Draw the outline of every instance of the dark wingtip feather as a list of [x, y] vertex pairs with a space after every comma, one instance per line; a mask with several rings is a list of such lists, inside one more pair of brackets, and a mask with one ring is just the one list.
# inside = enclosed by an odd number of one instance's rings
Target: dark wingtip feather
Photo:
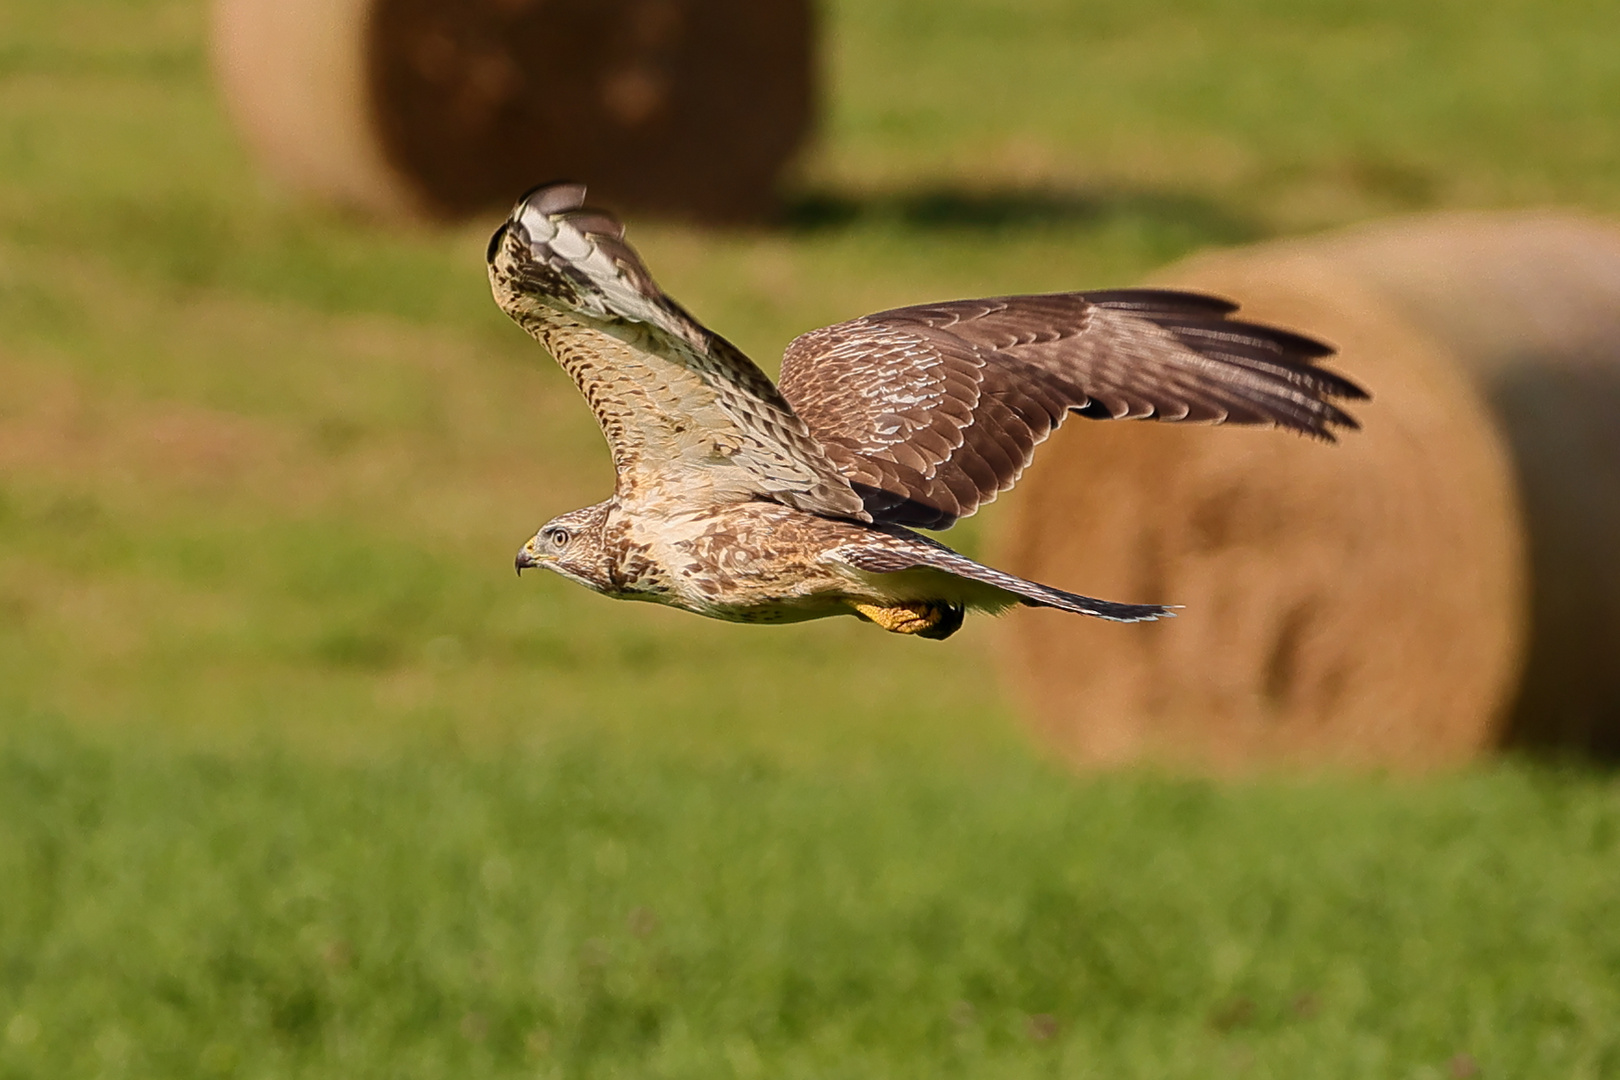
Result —
[[1158, 621], [1177, 617], [1172, 607], [1161, 605], [1109, 605], [1110, 610], [1086, 613], [1110, 621], [1132, 623]]
[[1240, 305], [1236, 302], [1209, 294], [1170, 289], [1128, 288], [1122, 289], [1087, 291], [1080, 295], [1088, 302], [1101, 307], [1146, 315], [1151, 313], [1225, 315], [1239, 310]]
[[629, 281], [643, 294], [676, 312], [684, 319], [696, 325], [696, 320], [662, 293], [638, 253], [624, 239], [626, 230], [623, 222], [611, 212], [586, 205], [586, 184], [569, 181], [557, 181], [534, 187], [518, 201], [510, 219], [491, 239], [490, 254], [491, 260], [504, 232], [521, 219], [525, 212], [536, 212], [555, 222], [562, 222], [586, 236], [622, 270]]
[[1032, 583], [1036, 589], [1024, 592], [1023, 604], [1034, 607], [1047, 607], [1117, 622], [1134, 623], [1174, 618], [1181, 605], [1130, 604], [1107, 601], [1071, 593], [1048, 586]]
[[1228, 330], [1237, 330], [1272, 343], [1288, 354], [1311, 359], [1319, 359], [1337, 354], [1337, 347], [1316, 337], [1278, 327], [1255, 323], [1244, 320], [1230, 319], [1222, 321]]
[[616, 240], [622, 240], [625, 230], [623, 223], [609, 212], [587, 208], [565, 212], [563, 218], [580, 231], [597, 239], [606, 238]]
[[[1312, 399], [1307, 402], [1288, 394], [1272, 401], [1271, 416], [1278, 425], [1329, 443], [1337, 442], [1332, 427], [1360, 430], [1359, 421], [1333, 403], [1333, 399], [1369, 401], [1369, 391], [1345, 376], [1318, 365], [1318, 361], [1338, 354], [1334, 345], [1303, 333], [1196, 310], [1152, 310], [1144, 307], [1132, 313], [1165, 328], [1186, 346], [1205, 356], [1238, 366]], [[1198, 294], [1172, 294], [1179, 297]]]
[[1157, 621], [1177, 617], [1173, 606], [1159, 605], [1135, 605], [1092, 600], [1088, 606], [1078, 607], [1065, 607], [1061, 609], [1110, 621], [1132, 623]]
[[530, 204], [540, 213], [548, 215], [583, 209], [587, 190], [586, 185], [575, 181], [559, 180], [540, 184], [527, 191], [516, 203], [518, 209]]
[[[1318, 366], [1315, 362], [1338, 354], [1337, 346], [1316, 337], [1281, 328], [1228, 317], [1241, 307], [1227, 298], [1180, 290], [1124, 289], [1083, 293], [1084, 298], [1097, 306], [1129, 313], [1167, 328], [1189, 346], [1208, 356], [1232, 351], [1241, 355], [1228, 358], [1250, 367], [1254, 361], [1309, 372], [1316, 383], [1315, 392], [1325, 397], [1368, 401], [1371, 396], [1363, 387], [1346, 377]], [[1334, 408], [1325, 416], [1326, 422], [1353, 429], [1360, 426], [1347, 414]], [[1318, 435], [1313, 425], [1306, 424], [1303, 429]]]

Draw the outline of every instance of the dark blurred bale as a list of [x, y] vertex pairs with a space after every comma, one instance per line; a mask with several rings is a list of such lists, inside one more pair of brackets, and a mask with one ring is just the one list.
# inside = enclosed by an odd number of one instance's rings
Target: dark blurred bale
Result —
[[778, 180], [810, 132], [814, 114], [814, 28], [809, 0], [249, 0], [217, 0], [214, 41], [221, 81], [238, 121], [271, 172], [300, 190], [383, 214], [407, 208], [422, 216], [450, 219], [505, 206], [534, 183], [565, 176], [587, 181], [594, 199], [619, 209], [714, 222], [761, 219], [773, 209]]
[[1018, 572], [1100, 596], [1187, 604], [1178, 621], [1130, 628], [1040, 615], [1014, 623], [1008, 661], [1043, 731], [1077, 763], [1092, 765], [1147, 759], [1198, 769], [1347, 764], [1411, 770], [1453, 764], [1503, 744], [1620, 756], [1620, 239], [1615, 226], [1566, 214], [1479, 214], [1414, 219], [1195, 259], [1160, 276], [1161, 283], [1206, 289], [1243, 301], [1247, 315], [1319, 334], [1342, 346], [1338, 365], [1373, 390], [1374, 400], [1357, 409], [1366, 429], [1326, 448], [1273, 433], [1071, 422], [1031, 469], [1008, 544], [1008, 564]]

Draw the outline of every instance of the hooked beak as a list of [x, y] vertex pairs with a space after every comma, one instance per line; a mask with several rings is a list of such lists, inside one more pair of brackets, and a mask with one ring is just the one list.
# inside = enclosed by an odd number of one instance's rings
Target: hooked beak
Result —
[[524, 549], [520, 550], [515, 559], [515, 568], [517, 573], [520, 577], [524, 569], [536, 568], [541, 563], [526, 546]]

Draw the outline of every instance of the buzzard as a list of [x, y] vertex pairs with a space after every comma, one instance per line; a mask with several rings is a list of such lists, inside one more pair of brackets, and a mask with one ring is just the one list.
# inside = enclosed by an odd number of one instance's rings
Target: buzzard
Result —
[[1236, 304], [1188, 292], [1138, 289], [962, 300], [894, 309], [809, 332], [787, 346], [778, 387], [734, 345], [707, 329], [657, 286], [614, 216], [584, 206], [584, 186], [563, 182], [540, 187], [522, 198], [490, 241], [486, 262], [495, 299], [570, 375], [594, 411], [609, 445], [618, 480], [610, 499], [551, 520], [521, 548], [516, 569], [543, 567], [609, 597], [655, 602], [735, 623], [782, 623], [851, 614], [896, 633], [939, 639], [956, 632], [969, 609], [997, 612], [1015, 605], [1041, 606], [1128, 623], [1172, 614], [1162, 605], [1114, 603], [1070, 593], [984, 566], [913, 529], [945, 529], [1014, 484], [1038, 445], [1071, 413], [1094, 419], [1142, 419], [1279, 426], [1332, 442], [1334, 428], [1358, 425], [1331, 400], [1367, 397], [1354, 383], [1315, 364], [1334, 349], [1306, 336], [1230, 318]]

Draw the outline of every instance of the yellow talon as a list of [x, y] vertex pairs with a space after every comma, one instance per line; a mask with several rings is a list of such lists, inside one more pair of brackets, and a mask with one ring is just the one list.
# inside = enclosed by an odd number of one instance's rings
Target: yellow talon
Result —
[[945, 616], [944, 610], [934, 605], [922, 602], [889, 606], [883, 606], [854, 602], [851, 606], [863, 617], [890, 632], [904, 634], [918, 634], [937, 626]]

